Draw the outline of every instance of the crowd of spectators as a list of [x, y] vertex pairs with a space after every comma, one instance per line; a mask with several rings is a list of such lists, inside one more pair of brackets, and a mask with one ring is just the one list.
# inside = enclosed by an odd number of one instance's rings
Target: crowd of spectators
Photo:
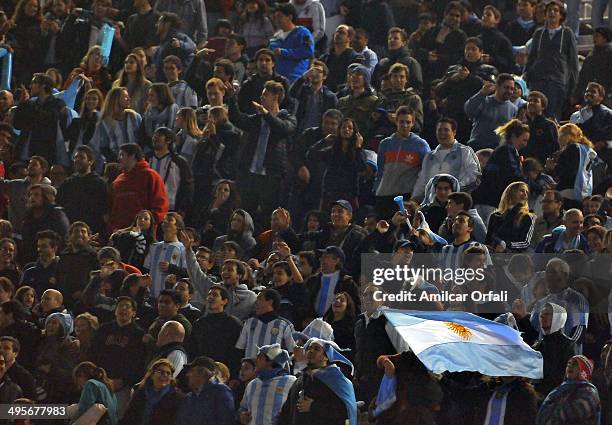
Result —
[[[612, 176], [612, 20], [603, 21], [607, 1], [593, 1], [592, 25], [579, 25], [579, 1], [295, 0], [273, 4], [262, 0], [0, 0], [0, 404], [67, 404], [72, 422], [117, 425], [290, 425], [399, 424], [458, 425], [598, 425], [612, 422]], [[465, 311], [512, 326], [543, 359], [543, 379], [483, 376], [471, 370], [433, 375], [413, 352], [398, 353], [388, 334], [385, 309]], [[509, 298], [483, 302], [438, 299], [410, 304], [379, 297], [406, 288], [406, 281], [373, 285], [366, 261], [380, 265], [484, 270], [484, 281], [420, 280], [409, 291], [433, 295], [506, 289]], [[397, 386], [392, 404], [384, 405], [382, 383], [393, 377]], [[578, 35], [593, 37], [590, 51], [579, 51]], [[12, 423], [47, 423], [36, 419], [19, 419]]]

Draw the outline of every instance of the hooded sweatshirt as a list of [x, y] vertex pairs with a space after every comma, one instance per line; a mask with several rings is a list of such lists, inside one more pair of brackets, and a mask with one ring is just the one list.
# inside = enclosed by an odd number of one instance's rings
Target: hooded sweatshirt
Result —
[[468, 190], [474, 186], [481, 173], [479, 161], [474, 151], [469, 147], [455, 141], [449, 150], [441, 149], [440, 145], [426, 155], [423, 161], [419, 177], [415, 185], [413, 193], [414, 198], [421, 199], [427, 191], [426, 186], [428, 186], [431, 178], [442, 173], [449, 174], [457, 178], [460, 189], [456, 190]]
[[325, 36], [325, 11], [323, 6], [319, 0], [306, 0], [302, 5], [294, 1], [290, 2], [295, 6], [297, 13], [296, 25], [300, 25], [305, 27], [311, 31], [313, 35], [315, 43], [319, 42]]
[[411, 132], [407, 138], [403, 138], [396, 133], [382, 141], [378, 149], [377, 162], [378, 167], [375, 184], [376, 192], [376, 196], [391, 196], [399, 194], [412, 193], [420, 171], [422, 162], [426, 155], [430, 152], [430, 148], [426, 141]]
[[169, 204], [168, 198], [162, 177], [150, 167], [147, 161], [141, 159], [132, 170], [120, 174], [112, 184], [112, 203], [109, 223], [110, 231], [130, 226], [138, 212], [144, 209], [149, 209], [153, 213], [156, 223], [160, 223], [168, 212]]
[[242, 249], [242, 255], [245, 260], [249, 259], [256, 245], [256, 241], [253, 236], [254, 228], [253, 220], [250, 214], [246, 211], [242, 209], [237, 209], [233, 214], [240, 214], [244, 219], [244, 225], [243, 230], [239, 235], [231, 229], [231, 219], [227, 230], [227, 234], [216, 238], [213, 245], [213, 251], [217, 251], [220, 250], [224, 242], [229, 241], [233, 241], [239, 244]]
[[563, 328], [567, 319], [567, 311], [561, 306], [554, 303], [548, 303], [544, 306], [549, 306], [553, 309], [551, 327], [548, 332], [542, 330], [543, 336], [532, 346], [535, 350], [541, 352], [544, 360], [544, 376], [541, 382], [536, 385], [536, 389], [542, 394], [546, 394], [551, 390], [561, 384], [564, 378], [567, 361], [575, 354], [575, 343], [566, 336], [563, 332]]

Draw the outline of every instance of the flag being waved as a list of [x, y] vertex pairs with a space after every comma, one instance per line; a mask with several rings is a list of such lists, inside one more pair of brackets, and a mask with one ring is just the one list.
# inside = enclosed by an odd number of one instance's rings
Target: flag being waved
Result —
[[517, 376], [538, 379], [543, 378], [543, 362], [542, 355], [527, 345], [522, 339], [519, 332], [509, 326], [484, 319], [470, 313], [449, 311], [433, 312], [409, 311], [388, 309], [383, 311], [388, 321], [386, 328], [388, 334], [397, 352], [412, 350], [428, 369], [434, 373], [468, 371], [475, 371], [490, 376]]

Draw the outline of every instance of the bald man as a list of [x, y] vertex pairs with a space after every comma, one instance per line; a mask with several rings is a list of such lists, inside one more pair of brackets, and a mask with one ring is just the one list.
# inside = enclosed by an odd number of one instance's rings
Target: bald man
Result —
[[554, 229], [550, 235], [545, 236], [542, 240], [536, 247], [536, 253], [561, 253], [567, 250], [574, 249], [579, 249], [587, 253], [589, 252], [587, 239], [582, 233], [584, 220], [582, 212], [578, 209], [568, 209], [563, 216], [563, 225]]
[[174, 366], [174, 377], [176, 378], [186, 363], [188, 358], [183, 344], [185, 337], [185, 329], [181, 323], [172, 320], [165, 323], [160, 330], [156, 343], [157, 349], [157, 354], [153, 361], [153, 362], [161, 358], [167, 358]]
[[63, 296], [61, 292], [57, 290], [53, 289], [48, 289], [44, 291], [39, 305], [40, 309], [40, 313], [37, 324], [40, 328], [44, 328], [46, 318], [51, 314], [57, 312], [68, 313], [68, 311], [64, 308], [63, 303]]
[[10, 91], [6, 90], [2, 90], [0, 93], [0, 122], [10, 123], [10, 110], [14, 105], [14, 99], [13, 95]]

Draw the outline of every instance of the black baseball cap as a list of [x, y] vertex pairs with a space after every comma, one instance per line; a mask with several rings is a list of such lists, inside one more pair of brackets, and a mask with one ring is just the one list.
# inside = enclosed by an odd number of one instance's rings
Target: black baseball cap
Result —
[[209, 357], [203, 356], [199, 356], [190, 363], [185, 364], [183, 367], [187, 370], [194, 367], [201, 367], [206, 369], [212, 372], [214, 372], [217, 368], [215, 361]]

